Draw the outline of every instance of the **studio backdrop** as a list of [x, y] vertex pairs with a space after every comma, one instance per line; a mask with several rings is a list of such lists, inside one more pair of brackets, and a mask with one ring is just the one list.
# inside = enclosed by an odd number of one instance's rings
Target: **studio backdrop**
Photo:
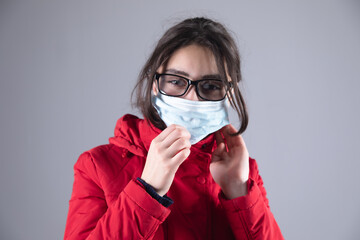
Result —
[[[101, 144], [106, 144], [113, 133], [116, 120], [126, 113], [141, 115], [136, 109], [131, 108], [130, 96], [140, 70], [157, 41], [167, 28], [187, 17], [206, 16], [222, 22], [232, 31], [240, 50], [243, 79], [242, 88], [248, 105], [250, 118], [248, 128], [243, 135], [251, 156], [257, 160], [267, 191], [271, 209], [286, 239], [296, 240], [311, 239], [359, 239], [360, 203], [360, 139], [360, 3], [354, 0], [279, 1], [144, 1], [80, 1], [2, 0], [0, 4], [0, 175], [0, 239], [22, 240], [62, 239], [64, 232], [73, 179], [73, 166], [81, 153]], [[232, 116], [233, 125], [239, 125]]]

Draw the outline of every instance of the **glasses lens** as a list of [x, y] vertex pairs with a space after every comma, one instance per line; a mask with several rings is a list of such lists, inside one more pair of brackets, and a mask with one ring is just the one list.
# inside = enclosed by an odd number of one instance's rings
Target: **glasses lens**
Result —
[[188, 84], [187, 80], [179, 76], [167, 75], [161, 75], [159, 78], [159, 87], [161, 91], [168, 95], [173, 96], [177, 96], [181, 95], [186, 91]]
[[226, 93], [226, 87], [224, 83], [220, 80], [200, 80], [198, 84], [198, 91], [200, 96], [205, 99], [210, 100], [217, 101], [215, 100], [220, 100], [224, 98]]

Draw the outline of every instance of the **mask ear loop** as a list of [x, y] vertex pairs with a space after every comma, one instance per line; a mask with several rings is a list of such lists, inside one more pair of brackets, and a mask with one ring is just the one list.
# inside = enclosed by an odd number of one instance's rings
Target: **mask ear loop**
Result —
[[152, 96], [155, 95], [159, 94], [159, 90], [158, 81], [156, 77], [158, 73], [155, 73], [154, 77], [153, 75], [152, 89], [151, 94]]

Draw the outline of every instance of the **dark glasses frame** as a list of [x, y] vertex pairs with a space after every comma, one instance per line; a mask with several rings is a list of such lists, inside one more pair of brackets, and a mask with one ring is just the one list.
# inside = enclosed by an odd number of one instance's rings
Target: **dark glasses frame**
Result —
[[[155, 76], [155, 78], [157, 82], [157, 86], [160, 93], [164, 95], [169, 96], [180, 97], [186, 94], [191, 85], [194, 85], [195, 87], [195, 91], [198, 97], [203, 100], [210, 101], [219, 101], [223, 100], [226, 96], [228, 91], [232, 88], [232, 83], [230, 82], [227, 83], [229, 84], [224, 83], [224, 81], [217, 79], [203, 79], [194, 81], [182, 76], [174, 74], [166, 74], [168, 73], [162, 74], [156, 73]], [[170, 95], [161, 90], [159, 80], [161, 76], [172, 76], [177, 77], [183, 79], [187, 81], [187, 86], [184, 92], [184, 93], [177, 95]], [[213, 100], [202, 97], [199, 93], [198, 86], [198, 84], [204, 81], [210, 81], [208, 80], [219, 82], [224, 85], [225, 89], [225, 91], [224, 95], [221, 99]]]

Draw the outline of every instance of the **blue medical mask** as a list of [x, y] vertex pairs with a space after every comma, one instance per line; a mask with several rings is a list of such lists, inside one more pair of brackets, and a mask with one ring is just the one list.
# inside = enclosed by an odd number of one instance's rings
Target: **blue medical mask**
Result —
[[152, 96], [152, 103], [161, 118], [167, 126], [174, 124], [180, 125], [186, 128], [191, 133], [190, 143], [195, 144], [208, 135], [220, 129], [224, 126], [229, 124], [229, 120], [227, 108], [226, 99], [219, 101], [194, 101], [181, 98], [168, 96], [159, 93]]

